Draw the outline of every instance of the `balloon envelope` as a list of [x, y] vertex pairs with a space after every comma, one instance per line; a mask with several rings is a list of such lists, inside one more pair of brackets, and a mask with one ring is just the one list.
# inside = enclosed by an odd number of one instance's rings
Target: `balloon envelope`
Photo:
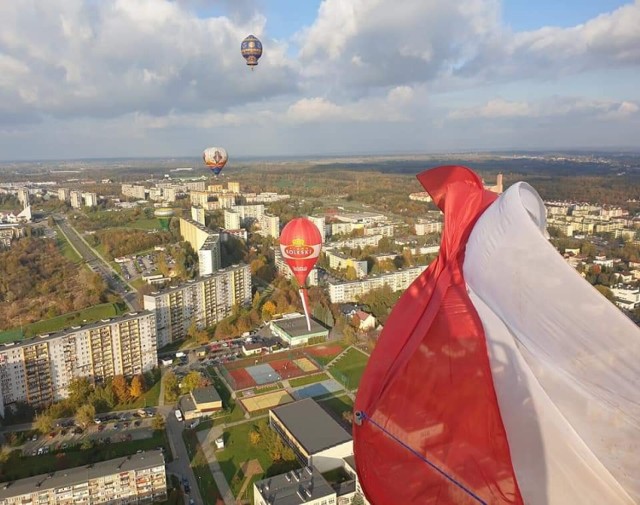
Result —
[[307, 277], [317, 261], [320, 253], [322, 242], [322, 238], [316, 225], [306, 218], [295, 218], [288, 223], [283, 229], [279, 238], [282, 257], [289, 267], [296, 278], [300, 286], [303, 287]]
[[228, 154], [224, 148], [216, 147], [210, 147], [205, 149], [203, 153], [203, 161], [211, 170], [216, 176], [221, 172], [223, 168], [226, 164], [228, 160]]
[[259, 39], [258, 39], [253, 35], [249, 35], [242, 41], [241, 46], [241, 55], [245, 58], [247, 66], [254, 66], [258, 65], [258, 60], [262, 54], [262, 45]]

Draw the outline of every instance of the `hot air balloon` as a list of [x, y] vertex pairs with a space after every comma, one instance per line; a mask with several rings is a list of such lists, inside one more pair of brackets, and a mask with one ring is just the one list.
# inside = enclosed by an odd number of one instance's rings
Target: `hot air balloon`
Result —
[[245, 59], [247, 64], [253, 70], [254, 67], [258, 65], [258, 61], [262, 54], [262, 42], [253, 35], [249, 35], [242, 41], [241, 46], [241, 54]]
[[210, 169], [216, 177], [219, 175], [223, 168], [226, 164], [228, 160], [228, 154], [224, 148], [216, 147], [210, 147], [205, 149], [203, 153], [203, 161]]
[[546, 238], [545, 206], [536, 191], [526, 183], [516, 183], [500, 196], [484, 189], [481, 179], [467, 167], [447, 166], [425, 171], [417, 177], [444, 215], [444, 230], [438, 258], [410, 285], [391, 311], [359, 385], [355, 405], [353, 437], [356, 467], [364, 493], [372, 504], [401, 503], [523, 505], [553, 505], [599, 503], [622, 505], [640, 503], [637, 442], [640, 438], [640, 329], [566, 263]]
[[282, 231], [279, 238], [281, 254], [284, 260], [297, 280], [300, 287], [300, 294], [307, 322], [307, 328], [311, 330], [308, 306], [308, 299], [305, 287], [306, 279], [316, 263], [321, 250], [322, 241], [322, 237], [316, 225], [308, 219], [300, 217], [289, 221]]

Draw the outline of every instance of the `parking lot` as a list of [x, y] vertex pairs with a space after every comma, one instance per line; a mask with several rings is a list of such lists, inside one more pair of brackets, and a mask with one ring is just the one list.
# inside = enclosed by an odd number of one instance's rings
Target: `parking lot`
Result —
[[151, 438], [153, 431], [151, 427], [152, 417], [144, 417], [136, 416], [134, 412], [121, 414], [113, 413], [111, 414], [104, 414], [99, 418], [101, 423], [91, 425], [86, 429], [75, 426], [72, 421], [62, 421], [52, 432], [43, 435], [39, 434], [26, 442], [22, 447], [23, 454], [33, 456], [44, 454], [58, 450], [63, 450], [83, 443], [87, 440], [93, 441], [98, 444], [105, 444]]

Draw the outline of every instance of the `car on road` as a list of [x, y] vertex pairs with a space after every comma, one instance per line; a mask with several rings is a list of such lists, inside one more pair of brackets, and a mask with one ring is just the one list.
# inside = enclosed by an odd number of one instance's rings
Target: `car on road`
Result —
[[187, 494], [191, 493], [190, 492], [190, 488], [188, 480], [185, 478], [183, 478], [183, 482], [182, 480], [184, 491]]

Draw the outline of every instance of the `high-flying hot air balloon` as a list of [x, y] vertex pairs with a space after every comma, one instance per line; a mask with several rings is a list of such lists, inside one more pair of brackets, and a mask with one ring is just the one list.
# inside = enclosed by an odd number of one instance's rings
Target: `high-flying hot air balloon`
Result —
[[203, 153], [203, 161], [210, 169], [216, 177], [219, 175], [223, 168], [226, 164], [228, 160], [228, 154], [224, 148], [216, 147], [210, 147], [205, 149]]
[[300, 287], [300, 294], [302, 301], [308, 328], [310, 331], [310, 322], [308, 306], [308, 300], [305, 287], [305, 283], [307, 278], [317, 261], [321, 250], [322, 242], [322, 237], [316, 225], [308, 219], [301, 217], [289, 221], [282, 231], [279, 238], [280, 246], [280, 250], [283, 258], [296, 278]]
[[249, 35], [242, 41], [241, 46], [241, 54], [245, 59], [247, 64], [253, 70], [254, 67], [258, 65], [258, 61], [262, 54], [262, 42], [253, 35]]
[[463, 166], [443, 166], [418, 174], [418, 179], [445, 216], [439, 257], [411, 284], [393, 308], [365, 370], [356, 397], [353, 429], [355, 462], [363, 491], [372, 505], [420, 503], [432, 505], [489, 504], [493, 505], [640, 504], [640, 387], [640, 329], [565, 262], [546, 237], [546, 214], [543, 202], [534, 189], [526, 183], [513, 184], [500, 196], [484, 189], [480, 177]]

